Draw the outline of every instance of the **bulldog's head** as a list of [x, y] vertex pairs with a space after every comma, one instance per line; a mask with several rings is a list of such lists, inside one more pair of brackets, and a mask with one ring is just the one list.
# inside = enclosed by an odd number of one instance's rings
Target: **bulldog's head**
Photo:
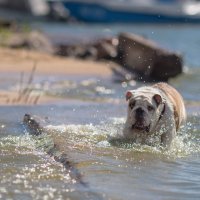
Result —
[[163, 100], [160, 94], [150, 91], [134, 90], [130, 90], [132, 91], [127, 91], [126, 95], [126, 99], [128, 103], [127, 119], [126, 123], [130, 129], [134, 131], [141, 132], [150, 132], [155, 127], [159, 120], [163, 110]]

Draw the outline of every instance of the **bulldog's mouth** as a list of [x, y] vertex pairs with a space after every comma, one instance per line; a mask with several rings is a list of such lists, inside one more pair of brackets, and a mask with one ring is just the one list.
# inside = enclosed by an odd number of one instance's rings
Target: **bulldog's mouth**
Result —
[[142, 124], [136, 123], [132, 125], [132, 129], [135, 129], [141, 131], [149, 132], [150, 128], [150, 125], [146, 126], [145, 126]]

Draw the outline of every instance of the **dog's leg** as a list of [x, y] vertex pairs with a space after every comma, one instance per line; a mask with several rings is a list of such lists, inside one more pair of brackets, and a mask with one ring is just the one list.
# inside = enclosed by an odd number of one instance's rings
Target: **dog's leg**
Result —
[[171, 148], [170, 147], [171, 143], [176, 134], [176, 130], [174, 127], [170, 129], [166, 132], [161, 135], [161, 143], [163, 147]]

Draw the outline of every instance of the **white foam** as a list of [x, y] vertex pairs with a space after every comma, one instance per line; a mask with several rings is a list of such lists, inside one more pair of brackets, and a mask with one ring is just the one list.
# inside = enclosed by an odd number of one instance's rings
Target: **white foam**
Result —
[[[108, 141], [108, 137], [113, 136], [119, 134], [122, 130], [125, 119], [123, 118], [110, 118], [106, 124], [102, 122], [100, 125], [87, 124], [85, 125], [74, 125], [76, 124], [64, 125], [54, 126], [50, 125], [46, 127], [48, 132], [55, 132], [59, 135], [66, 139], [66, 141], [71, 142], [71, 144], [79, 144], [84, 145], [90, 147], [108, 147], [112, 148], [112, 145]], [[191, 138], [192, 130], [192, 126], [189, 122], [186, 127], [180, 131], [179, 135], [175, 137], [169, 150], [164, 149], [160, 146], [155, 144], [154, 147], [146, 145], [135, 144], [125, 143], [119, 143], [118, 147], [123, 151], [129, 150], [139, 152], [146, 152], [157, 153], [169, 156], [176, 157], [182, 157], [194, 153], [200, 152], [200, 145], [195, 141], [195, 137]]]

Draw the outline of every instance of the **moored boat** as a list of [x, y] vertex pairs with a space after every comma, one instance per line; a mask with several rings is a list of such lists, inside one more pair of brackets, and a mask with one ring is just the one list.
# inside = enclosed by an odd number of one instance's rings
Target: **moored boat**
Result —
[[100, 23], [200, 23], [200, 2], [195, 1], [191, 0], [142, 0], [138, 1], [136, 0], [108, 0], [110, 1], [102, 0], [61, 0], [66, 9], [70, 12], [71, 16], [75, 18], [79, 21], [87, 22]]

